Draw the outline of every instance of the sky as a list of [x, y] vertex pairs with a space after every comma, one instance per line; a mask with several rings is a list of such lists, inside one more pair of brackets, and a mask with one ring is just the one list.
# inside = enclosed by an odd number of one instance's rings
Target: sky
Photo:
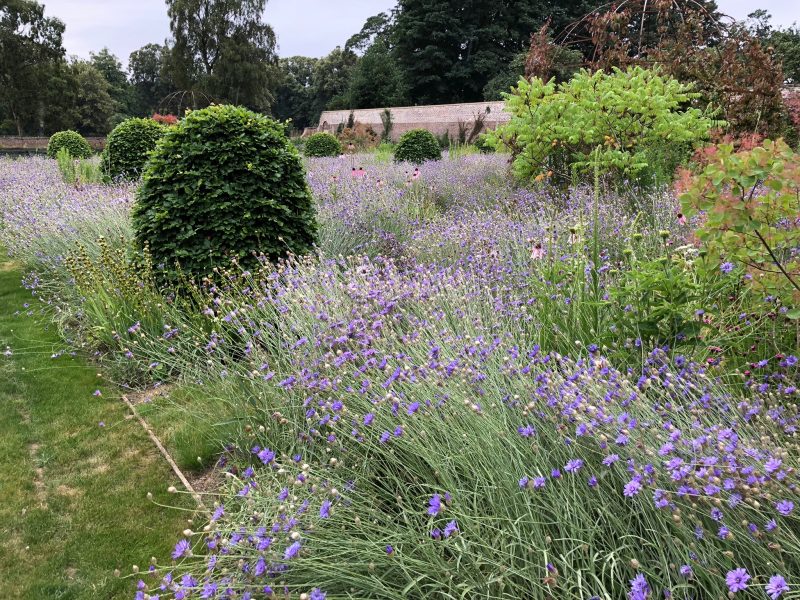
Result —
[[[68, 54], [88, 58], [90, 52], [107, 47], [126, 64], [130, 53], [148, 43], [154, 42], [161, 43], [170, 36], [165, 0], [39, 0], [46, 7], [46, 14], [57, 17], [66, 23], [64, 44]], [[279, 56], [300, 55], [318, 57], [326, 55], [337, 45], [343, 45], [350, 36], [358, 31], [368, 17], [394, 7], [397, 0], [268, 0], [264, 19], [272, 25], [278, 37]], [[758, 8], [765, 9], [772, 14], [774, 25], [788, 26], [797, 21], [800, 25], [800, 2], [796, 0], [718, 0], [721, 11], [740, 20]]]

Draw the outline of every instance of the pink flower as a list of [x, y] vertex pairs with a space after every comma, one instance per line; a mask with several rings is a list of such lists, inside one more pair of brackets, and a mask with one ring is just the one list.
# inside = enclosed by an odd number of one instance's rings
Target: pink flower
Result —
[[533, 247], [531, 253], [531, 259], [536, 260], [541, 259], [545, 256], [545, 252], [541, 244], [537, 242]]

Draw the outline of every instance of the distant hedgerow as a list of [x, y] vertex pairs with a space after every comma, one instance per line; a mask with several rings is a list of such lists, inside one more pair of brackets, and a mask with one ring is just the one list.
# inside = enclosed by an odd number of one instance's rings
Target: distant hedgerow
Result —
[[276, 259], [288, 253], [301, 254], [313, 247], [316, 228], [314, 210], [300, 155], [285, 135], [283, 126], [274, 120], [240, 107], [226, 105], [210, 107], [190, 113], [175, 126], [169, 129], [157, 146], [145, 170], [132, 215], [136, 239], [141, 246], [148, 243], [154, 262], [170, 269], [178, 262], [183, 271], [195, 276], [208, 275], [215, 266], [228, 261], [231, 255], [238, 255], [242, 265], [255, 265], [254, 252]]
[[56, 158], [59, 150], [65, 148], [73, 159], [83, 159], [88, 158], [92, 155], [93, 151], [86, 139], [80, 134], [71, 130], [64, 130], [56, 133], [52, 135], [49, 141], [47, 149], [47, 156], [50, 158]]
[[429, 160], [439, 160], [441, 157], [441, 148], [435, 136], [429, 131], [422, 129], [414, 129], [403, 134], [400, 138], [395, 150], [394, 158], [396, 162], [408, 161], [416, 164], [420, 164]]

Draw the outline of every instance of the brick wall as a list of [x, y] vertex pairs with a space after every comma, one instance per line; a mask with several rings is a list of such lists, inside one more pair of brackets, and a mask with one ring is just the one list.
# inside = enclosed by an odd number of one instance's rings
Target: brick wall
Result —
[[[492, 101], [488, 102], [419, 106], [390, 108], [393, 125], [391, 138], [395, 140], [406, 131], [417, 128], [427, 129], [438, 136], [447, 131], [452, 138], [458, 138], [459, 122], [466, 124], [468, 135], [477, 116], [481, 114], [485, 115], [485, 129], [492, 129], [509, 120], [511, 116], [504, 111], [504, 101]], [[359, 109], [353, 110], [324, 111], [321, 115], [317, 130], [334, 133], [340, 124], [346, 125], [352, 112], [354, 121], [370, 126], [378, 133], [382, 133], [384, 127], [380, 117], [384, 109]]]
[[[11, 151], [45, 151], [49, 141], [49, 137], [28, 137], [6, 136], [0, 136], [0, 149]], [[101, 150], [105, 145], [105, 137], [86, 137], [87, 140], [94, 150]]]

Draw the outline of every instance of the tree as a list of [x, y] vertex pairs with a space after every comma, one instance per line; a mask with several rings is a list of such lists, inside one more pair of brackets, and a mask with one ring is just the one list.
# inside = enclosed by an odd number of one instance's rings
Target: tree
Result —
[[126, 115], [130, 116], [134, 111], [132, 90], [127, 75], [123, 69], [119, 59], [106, 48], [103, 48], [99, 53], [90, 53], [90, 62], [101, 74], [109, 85], [109, 92], [114, 104], [114, 111], [122, 115]]
[[279, 59], [280, 83], [277, 88], [275, 95], [275, 102], [272, 108], [273, 115], [278, 119], [283, 121], [291, 119], [293, 127], [300, 130], [316, 123], [320, 114], [316, 111], [316, 91], [313, 84], [313, 78], [318, 59], [300, 56]]
[[358, 59], [354, 52], [337, 47], [329, 54], [317, 62], [312, 80], [316, 98], [315, 111], [317, 115], [324, 109], [338, 109], [349, 108], [347, 94], [352, 73]]
[[378, 40], [369, 47], [353, 69], [347, 94], [349, 107], [354, 109], [363, 108], [379, 108], [406, 105], [408, 101], [408, 86], [398, 64], [392, 55], [389, 47], [385, 40]]
[[49, 75], [63, 62], [64, 50], [61, 42], [65, 27], [58, 19], [45, 17], [43, 6], [32, 0], [8, 0], [0, 5], [0, 113], [5, 113], [13, 123], [18, 135], [22, 136], [25, 125], [40, 129], [44, 107], [42, 96], [46, 92]]
[[763, 9], [759, 9], [748, 15], [748, 20], [746, 24], [748, 31], [764, 45], [772, 49], [782, 65], [785, 81], [794, 84], [800, 83], [800, 30], [795, 23], [791, 27], [774, 29], [771, 23], [772, 18], [769, 12]]
[[71, 128], [84, 135], [108, 133], [111, 129], [110, 120], [114, 113], [115, 105], [110, 93], [110, 86], [102, 74], [91, 62], [80, 60], [74, 60], [68, 67], [68, 94], [65, 99], [68, 117]]
[[150, 43], [131, 53], [128, 62], [131, 83], [134, 90], [136, 113], [143, 116], [157, 112], [161, 107], [163, 100], [176, 89], [169, 76], [169, 48], [165, 45]]
[[480, 101], [488, 82], [509, 65], [515, 56], [526, 49], [530, 37], [549, 17], [556, 31], [584, 14], [591, 8], [587, 0], [569, 0], [554, 7], [549, 3], [532, 2], [528, 0], [507, 0], [492, 3], [479, 0], [400, 0], [396, 14], [392, 36], [396, 46], [393, 51], [410, 85], [411, 99], [417, 103], [437, 103], [471, 101]]
[[170, 69], [177, 84], [185, 89], [199, 89], [217, 101], [227, 101], [261, 110], [269, 107], [277, 77], [276, 37], [271, 27], [261, 21], [267, 0], [167, 0], [171, 31], [174, 39], [170, 60]]

